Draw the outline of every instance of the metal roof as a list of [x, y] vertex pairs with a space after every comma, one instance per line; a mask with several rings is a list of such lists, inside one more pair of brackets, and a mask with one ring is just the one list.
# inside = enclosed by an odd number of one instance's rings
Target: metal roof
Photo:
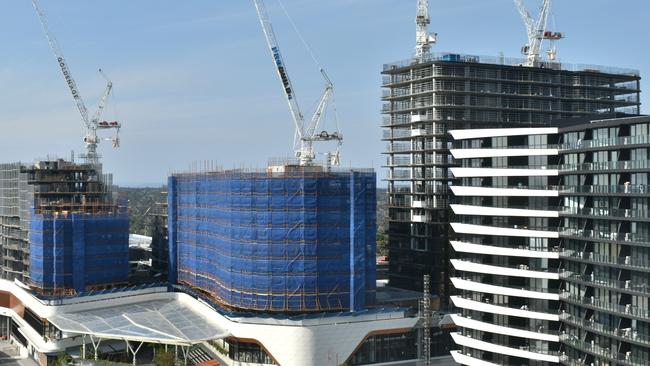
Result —
[[213, 320], [173, 299], [154, 300], [124, 305], [73, 312], [61, 313], [52, 316], [47, 319], [63, 332], [91, 335], [98, 338], [117, 339], [132, 341], [184, 345], [190, 345], [213, 339], [219, 339], [228, 336], [228, 332], [215, 324]]

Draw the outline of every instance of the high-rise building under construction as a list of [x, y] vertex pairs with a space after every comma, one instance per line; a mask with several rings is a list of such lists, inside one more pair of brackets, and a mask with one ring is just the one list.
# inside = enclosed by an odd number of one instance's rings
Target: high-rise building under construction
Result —
[[[556, 119], [586, 116], [591, 114], [621, 112], [632, 114], [640, 114], [640, 78], [638, 70], [560, 63], [555, 60], [521, 59], [428, 52], [428, 44], [434, 41], [418, 37], [418, 50], [416, 56], [403, 61], [385, 64], [383, 68], [382, 122], [383, 140], [387, 142], [385, 149], [389, 198], [389, 281], [392, 286], [421, 290], [423, 274], [431, 274], [431, 289], [445, 300], [449, 283], [445, 278], [450, 269], [448, 262], [448, 222], [449, 185], [454, 181], [447, 170], [456, 163], [449, 153], [450, 141], [447, 130], [456, 129], [540, 125]], [[428, 15], [418, 14], [418, 27], [428, 24]], [[558, 33], [542, 32], [550, 37]]]

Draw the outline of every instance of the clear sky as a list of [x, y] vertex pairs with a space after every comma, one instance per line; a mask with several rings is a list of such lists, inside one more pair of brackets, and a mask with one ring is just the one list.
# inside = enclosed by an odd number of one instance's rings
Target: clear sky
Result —
[[[93, 110], [105, 84], [96, 69], [102, 67], [115, 83], [115, 96], [107, 108], [105, 119], [123, 121], [121, 149], [113, 150], [108, 142], [100, 146], [106, 170], [114, 173], [116, 182], [126, 185], [161, 185], [170, 171], [186, 169], [193, 161], [213, 160], [226, 167], [264, 167], [269, 157], [290, 156], [293, 131], [290, 116], [251, 1], [247, 0], [65, 0], [42, 0], [52, 31], [57, 37], [89, 109]], [[413, 53], [415, 0], [282, 0], [295, 22], [335, 84], [337, 105], [344, 137], [342, 165], [360, 167], [374, 166], [383, 177], [380, 105], [381, 64], [408, 58]], [[3, 56], [0, 65], [0, 161], [26, 161], [47, 156], [69, 157], [70, 151], [83, 152], [81, 120], [44, 37], [30, 0], [4, 1], [0, 19], [0, 41]], [[570, 63], [608, 65], [640, 69], [642, 77], [650, 74], [650, 49], [647, 44], [650, 3], [646, 0], [555, 0], [551, 22], [568, 37], [558, 45], [560, 60]], [[433, 50], [486, 55], [519, 56], [519, 50], [526, 40], [523, 24], [511, 0], [431, 0], [432, 31], [439, 32], [439, 42]], [[265, 0], [304, 114], [309, 115], [324, 87], [317, 68], [275, 0]], [[528, 7], [536, 11], [539, 1], [527, 0]], [[647, 94], [641, 98], [645, 106], [650, 102]]]

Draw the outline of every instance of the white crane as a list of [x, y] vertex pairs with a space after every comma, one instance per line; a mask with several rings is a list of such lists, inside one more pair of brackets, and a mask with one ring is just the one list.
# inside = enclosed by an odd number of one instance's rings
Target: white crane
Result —
[[416, 50], [415, 57], [420, 61], [424, 61], [430, 58], [430, 52], [431, 44], [435, 44], [437, 40], [437, 33], [429, 33], [428, 28], [430, 21], [428, 10], [429, 10], [429, 0], [418, 0], [416, 19]]
[[118, 134], [122, 124], [116, 121], [111, 122], [103, 121], [99, 121], [112, 88], [112, 83], [100, 69], [99, 71], [107, 81], [107, 86], [98, 104], [97, 109], [91, 118], [88, 111], [76, 85], [60, 47], [56, 39], [49, 30], [47, 20], [44, 13], [37, 0], [31, 0], [36, 11], [48, 42], [55, 56], [61, 71], [84, 122], [84, 141], [86, 148], [85, 158], [87, 163], [94, 164], [99, 164], [99, 156], [97, 153], [97, 146], [100, 140], [97, 134], [98, 130], [116, 129], [115, 136], [107, 140], [112, 141], [115, 148], [119, 147], [119, 139]]
[[516, 6], [524, 22], [527, 32], [528, 44], [522, 47], [522, 53], [527, 56], [525, 66], [534, 66], [541, 61], [541, 48], [544, 40], [548, 40], [552, 43], [547, 52], [550, 61], [555, 61], [557, 57], [557, 52], [553, 42], [564, 38], [563, 33], [548, 31], [547, 28], [548, 18], [551, 5], [551, 0], [543, 0], [540, 10], [539, 18], [536, 20], [532, 17], [526, 8], [522, 0], [514, 0]]
[[261, 25], [279, 77], [290, 109], [295, 127], [294, 144], [295, 155], [299, 159], [300, 165], [313, 165], [316, 156], [313, 146], [313, 142], [326, 141], [337, 141], [338, 143], [336, 152], [328, 153], [326, 164], [339, 165], [339, 148], [342, 142], [343, 136], [339, 131], [332, 132], [322, 131], [318, 132], [318, 128], [324, 112], [332, 96], [334, 86], [325, 72], [321, 67], [320, 71], [325, 81], [325, 89], [308, 126], [305, 126], [305, 120], [299, 106], [291, 81], [287, 72], [285, 64], [267, 12], [263, 0], [253, 0]]

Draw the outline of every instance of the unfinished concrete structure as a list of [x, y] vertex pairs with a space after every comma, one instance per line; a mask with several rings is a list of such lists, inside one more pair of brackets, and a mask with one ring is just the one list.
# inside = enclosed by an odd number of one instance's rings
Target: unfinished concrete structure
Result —
[[415, 290], [421, 289], [423, 274], [431, 275], [432, 292], [446, 300], [449, 283], [445, 276], [448, 271], [448, 186], [453, 181], [447, 170], [456, 163], [449, 153], [448, 129], [531, 126], [562, 118], [577, 117], [602, 112], [640, 114], [640, 78], [639, 71], [586, 65], [572, 65], [555, 62], [540, 62], [533, 66], [523, 66], [526, 60], [443, 53], [431, 55], [424, 59], [413, 58], [403, 61], [384, 65], [382, 108], [386, 161], [389, 196], [389, 236], [390, 258], [389, 279], [392, 286]]
[[128, 218], [117, 202], [111, 174], [102, 174], [100, 165], [75, 163], [57, 159], [38, 161], [32, 165], [13, 163], [0, 165], [0, 244], [2, 248], [2, 278], [10, 280], [18, 280], [45, 294], [64, 294], [86, 290], [90, 286], [106, 286], [126, 282], [128, 278]]

